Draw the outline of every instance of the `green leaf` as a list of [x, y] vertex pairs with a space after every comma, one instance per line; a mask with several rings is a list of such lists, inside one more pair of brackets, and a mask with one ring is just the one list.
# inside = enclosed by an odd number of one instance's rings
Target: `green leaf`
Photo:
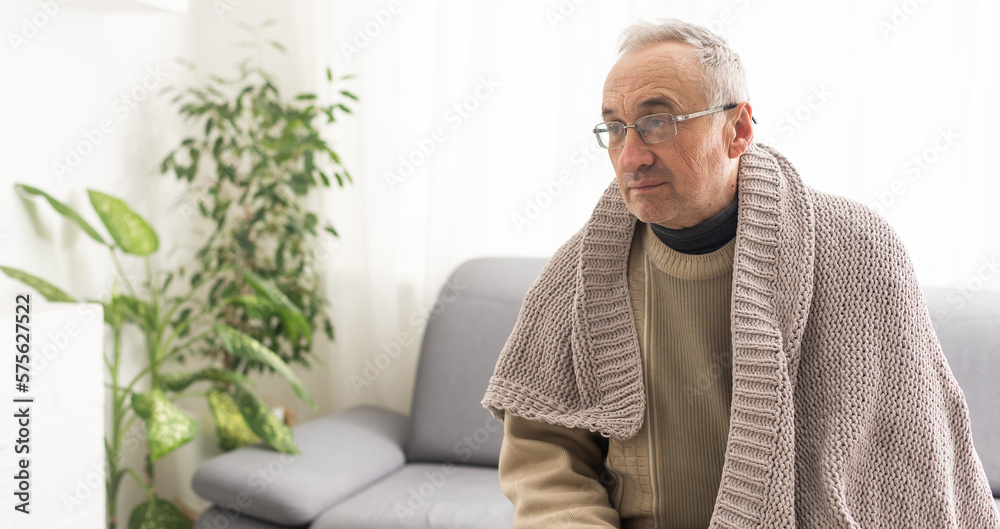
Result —
[[144, 327], [147, 323], [155, 325], [153, 321], [153, 309], [149, 303], [138, 299], [132, 296], [121, 294], [114, 294], [113, 298], [123, 319], [137, 324]]
[[165, 278], [163, 284], [161, 288], [161, 292], [166, 293], [168, 287], [172, 281], [174, 277], [174, 272], [173, 271], [165, 273]]
[[172, 153], [166, 157], [161, 163], [160, 168], [160, 173], [165, 173], [175, 164], [174, 159], [174, 154]]
[[326, 147], [325, 150], [334, 162], [341, 165], [341, 161], [339, 155], [329, 147]]
[[0, 268], [6, 275], [15, 280], [19, 281], [32, 288], [42, 295], [45, 299], [51, 302], [73, 302], [77, 301], [73, 297], [46, 281], [21, 270], [4, 266], [0, 266]]
[[235, 356], [255, 361], [268, 366], [274, 371], [288, 381], [299, 398], [315, 409], [315, 402], [306, 390], [303, 384], [286, 363], [275, 353], [253, 338], [223, 323], [216, 323], [213, 328], [220, 337], [226, 350]]
[[318, 219], [316, 215], [311, 212], [307, 212], [305, 219], [305, 228], [312, 233], [315, 234], [314, 228], [318, 223]]
[[146, 423], [147, 431], [147, 441], [150, 451], [150, 459], [154, 462], [193, 439], [197, 430], [196, 422], [184, 414], [181, 410], [171, 403], [160, 389], [154, 389], [145, 393], [137, 393], [132, 396], [131, 407]]
[[332, 71], [330, 67], [327, 67], [326, 70], [326, 76], [329, 82], [333, 80], [333, 76]]
[[324, 329], [325, 333], [330, 341], [334, 341], [335, 337], [334, 329], [330, 320], [328, 319], [324, 319]]
[[243, 295], [224, 300], [229, 304], [237, 305], [243, 308], [247, 318], [266, 320], [271, 316], [277, 312], [276, 307], [271, 301], [263, 297], [251, 295]]
[[121, 316], [118, 311], [116, 306], [111, 302], [101, 302], [103, 309], [104, 322], [114, 329], [121, 327]]
[[344, 90], [343, 90], [339, 92], [346, 97], [347, 97], [355, 101], [358, 101], [359, 99], [356, 95], [351, 92]]
[[179, 326], [186, 322], [192, 311], [192, 307], [184, 307], [175, 319], [173, 323], [174, 326]]
[[157, 235], [150, 225], [141, 217], [133, 211], [121, 200], [106, 194], [92, 190], [88, 190], [91, 202], [105, 226], [118, 245], [124, 252], [134, 255], [145, 256], [154, 253], [158, 248], [159, 241]]
[[217, 389], [209, 392], [207, 396], [215, 421], [221, 449], [228, 451], [260, 441], [260, 437], [248, 426], [232, 396], [225, 392]]
[[168, 501], [157, 498], [142, 503], [135, 507], [130, 516], [127, 529], [191, 529], [191, 524], [188, 520], [174, 504]]
[[303, 169], [306, 174], [311, 174], [315, 168], [314, 154], [312, 150], [308, 150], [304, 152], [304, 164]]
[[294, 98], [297, 100], [314, 100], [318, 97], [314, 94], [308, 93], [303, 93], [298, 95]]
[[241, 384], [245, 384], [249, 382], [246, 377], [238, 373], [228, 370], [212, 367], [208, 367], [198, 371], [179, 373], [173, 373], [161, 376], [160, 383], [161, 387], [165, 390], [176, 392], [182, 391], [193, 383], [200, 381], [212, 381], [224, 383]]
[[291, 454], [300, 454], [299, 450], [295, 443], [290, 429], [275, 417], [270, 408], [261, 401], [254, 395], [238, 385], [234, 391], [236, 404], [247, 425], [262, 439], [278, 451]]
[[245, 270], [241, 270], [244, 279], [258, 293], [274, 303], [282, 321], [288, 331], [293, 342], [297, 342], [300, 335], [306, 336], [308, 343], [312, 343], [311, 327], [299, 308], [287, 296], [271, 283], [251, 272]]
[[108, 244], [98, 232], [92, 227], [78, 214], [72, 209], [49, 195], [45, 192], [34, 187], [23, 184], [16, 184], [14, 188], [28, 195], [43, 196], [56, 211], [76, 224], [81, 228], [93, 239], [98, 243], [106, 245]]

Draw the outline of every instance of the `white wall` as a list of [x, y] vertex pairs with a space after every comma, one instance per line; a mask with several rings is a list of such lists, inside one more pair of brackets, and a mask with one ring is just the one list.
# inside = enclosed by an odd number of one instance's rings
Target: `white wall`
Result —
[[[193, 2], [188, 13], [153, 10], [134, 12], [115, 9], [130, 2], [80, 2], [111, 7], [109, 11], [20, 0], [0, 3], [0, 117], [0, 264], [30, 271], [81, 299], [106, 298], [114, 268], [107, 252], [38, 199], [25, 201], [12, 191], [15, 181], [39, 187], [73, 207], [102, 232], [100, 222], [89, 205], [85, 189], [96, 189], [121, 198], [156, 227], [162, 243], [155, 264], [178, 263], [199, 241], [191, 232], [196, 228], [177, 207], [183, 188], [171, 176], [158, 174], [159, 161], [182, 138], [183, 128], [168, 100], [156, 93], [169, 84], [187, 85], [191, 75], [173, 60], [178, 57], [194, 61], [204, 69], [228, 76], [237, 55], [230, 47], [244, 35], [206, 1]], [[213, 451], [202, 439], [156, 464], [161, 495], [181, 499], [192, 507], [202, 506], [186, 488], [199, 454]], [[323, 369], [300, 373], [320, 407], [311, 411], [281, 382], [264, 378], [259, 383], [260, 392], [268, 402], [292, 406], [301, 421], [331, 411]], [[144, 364], [141, 344], [134, 333], [126, 336], [126, 363], [122, 374], [131, 376]], [[119, 520], [126, 520], [133, 506], [145, 498], [128, 479], [120, 497]], [[299, 62], [276, 60], [273, 65], [290, 89], [294, 89]], [[24, 288], [3, 276], [0, 280], [0, 299], [10, 299]], [[122, 258], [132, 282], [145, 277], [141, 261]], [[204, 403], [191, 399], [183, 402], [197, 419], [207, 419]], [[126, 464], [142, 471], [141, 449], [126, 452]], [[279, 36], [293, 51], [297, 48], [294, 27]], [[25, 19], [45, 22], [34, 31], [25, 25]], [[55, 162], [71, 169], [60, 175]], [[243, 10], [253, 20], [252, 6]], [[180, 248], [168, 259], [166, 250]], [[279, 17], [289, 7], [282, 2]]]
[[[0, 388], [1, 431], [3, 456], [0, 460], [0, 474], [9, 479], [12, 490], [26, 495], [17, 497], [8, 494], [0, 511], [0, 526], [15, 529], [101, 529], [105, 527], [104, 446], [104, 370], [101, 358], [104, 329], [101, 306], [96, 304], [50, 303], [23, 288], [29, 295], [27, 299], [4, 298], [0, 311], [5, 344], [13, 350], [15, 320], [26, 323], [30, 340], [16, 342], [30, 344], [27, 360], [15, 368], [14, 354], [6, 355], [0, 366], [0, 374], [5, 382]], [[23, 393], [13, 385], [15, 374], [27, 376]]]

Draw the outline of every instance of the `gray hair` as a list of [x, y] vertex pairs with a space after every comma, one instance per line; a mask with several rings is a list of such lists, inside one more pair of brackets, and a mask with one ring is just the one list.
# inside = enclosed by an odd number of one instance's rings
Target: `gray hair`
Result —
[[749, 100], [745, 70], [737, 53], [731, 49], [725, 40], [704, 27], [674, 19], [667, 19], [658, 24], [642, 21], [634, 23], [622, 32], [619, 42], [619, 58], [627, 53], [640, 50], [664, 42], [683, 42], [691, 45], [703, 72], [702, 81], [702, 90], [708, 100], [709, 108]]

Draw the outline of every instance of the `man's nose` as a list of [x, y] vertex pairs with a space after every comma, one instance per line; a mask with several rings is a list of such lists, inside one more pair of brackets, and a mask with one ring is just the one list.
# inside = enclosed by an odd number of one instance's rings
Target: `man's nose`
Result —
[[618, 163], [619, 169], [627, 173], [632, 173], [637, 171], [641, 168], [654, 164], [654, 156], [650, 148], [651, 146], [643, 141], [634, 128], [627, 131], [623, 146], [618, 151]]

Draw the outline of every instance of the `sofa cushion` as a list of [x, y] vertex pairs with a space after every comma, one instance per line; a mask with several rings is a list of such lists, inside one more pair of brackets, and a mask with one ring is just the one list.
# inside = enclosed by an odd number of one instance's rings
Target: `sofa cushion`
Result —
[[230, 514], [243, 514], [280, 525], [291, 526], [307, 524], [329, 506], [403, 466], [405, 462], [402, 445], [406, 429], [406, 418], [393, 412], [371, 407], [359, 407], [306, 423], [293, 429], [294, 438], [302, 453], [296, 456], [281, 454], [262, 444], [250, 446], [213, 458], [199, 468], [192, 480], [192, 487], [197, 494], [223, 508]]
[[308, 525], [301, 525], [293, 527], [273, 524], [253, 518], [243, 513], [225, 510], [217, 506], [213, 506], [202, 513], [193, 525], [193, 529], [306, 529]]
[[514, 325], [525, 294], [547, 260], [527, 258], [473, 259], [463, 264], [451, 275], [431, 313], [423, 338], [415, 385], [407, 450], [408, 462], [451, 462], [497, 466], [502, 438], [502, 422], [494, 418], [479, 404], [502, 348]]
[[940, 289], [925, 289], [924, 293], [936, 332], [950, 367], [965, 396], [968, 405], [975, 448], [982, 462], [994, 495], [1000, 495], [1000, 385], [996, 382], [1000, 374], [1000, 292], [982, 290], [977, 292]]
[[500, 489], [497, 469], [439, 463], [410, 464], [381, 480], [358, 494], [339, 503], [324, 513], [311, 525], [309, 529], [382, 529], [393, 527], [428, 529], [510, 529], [513, 524], [514, 507]]

